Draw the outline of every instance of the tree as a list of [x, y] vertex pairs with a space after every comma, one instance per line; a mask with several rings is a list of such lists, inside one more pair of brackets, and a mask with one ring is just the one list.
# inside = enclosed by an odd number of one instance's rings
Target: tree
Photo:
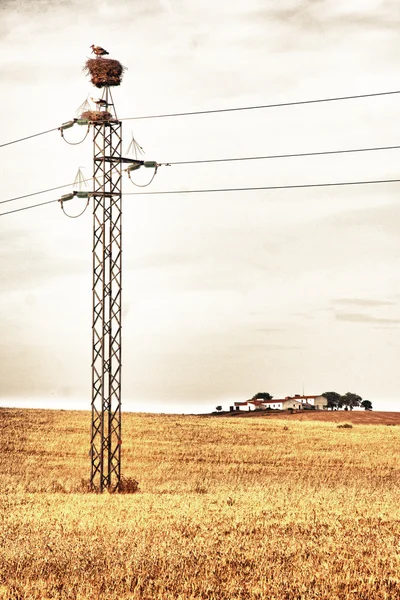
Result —
[[266, 392], [260, 392], [253, 396], [252, 400], [272, 400], [273, 398], [273, 396]]
[[341, 396], [339, 403], [339, 405], [347, 407], [351, 410], [355, 407], [360, 405], [362, 401], [362, 397], [354, 393], [348, 392], [343, 396]]
[[222, 411], [222, 406], [220, 405], [219, 404], [216, 408], [217, 411]]
[[372, 404], [372, 402], [368, 400], [364, 400], [361, 402], [361, 406], [366, 410], [371, 410], [373, 409]]
[[332, 411], [335, 408], [339, 408], [340, 406], [341, 395], [339, 393], [331, 391], [332, 392], [326, 392], [321, 395], [327, 399], [327, 406], [329, 410], [329, 407]]

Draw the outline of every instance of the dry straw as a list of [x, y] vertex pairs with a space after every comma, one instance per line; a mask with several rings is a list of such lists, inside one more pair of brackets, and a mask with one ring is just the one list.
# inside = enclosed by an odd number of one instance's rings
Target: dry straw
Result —
[[120, 85], [125, 68], [119, 61], [111, 59], [100, 58], [90, 59], [87, 60], [83, 69], [85, 73], [90, 75], [92, 84], [99, 88], [107, 86], [116, 86]]
[[[0, 409], [0, 600], [45, 599], [70, 600], [173, 600], [263, 600], [399, 600], [400, 480], [400, 413], [373, 413], [361, 411], [304, 411], [303, 415], [253, 413], [242, 418], [124, 413], [124, 486], [117, 495], [87, 493], [88, 455], [87, 413], [83, 411]], [[354, 432], [336, 428], [336, 424], [353, 424]]]
[[107, 122], [114, 118], [113, 117], [111, 113], [107, 111], [86, 111], [82, 113], [81, 117], [82, 119], [86, 119], [91, 122]]

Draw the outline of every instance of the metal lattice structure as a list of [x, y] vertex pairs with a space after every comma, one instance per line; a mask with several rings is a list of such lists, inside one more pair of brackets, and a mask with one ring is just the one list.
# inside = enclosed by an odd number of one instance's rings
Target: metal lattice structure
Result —
[[[107, 489], [113, 491], [118, 489], [121, 479], [121, 320], [122, 214], [121, 210], [122, 188], [121, 166], [122, 124], [115, 117], [107, 121], [93, 122], [94, 166], [93, 214], [93, 323], [92, 386], [91, 468], [91, 488], [101, 492]], [[104, 97], [108, 109], [110, 96], [109, 88], [104, 88]]]

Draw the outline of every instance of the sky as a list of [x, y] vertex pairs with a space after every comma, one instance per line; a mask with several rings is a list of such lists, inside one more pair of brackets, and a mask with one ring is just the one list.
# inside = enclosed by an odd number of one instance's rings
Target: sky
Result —
[[[266, 390], [277, 398], [299, 393], [354, 392], [371, 401], [375, 409], [399, 411], [400, 299], [400, 183], [336, 187], [185, 194], [123, 196], [123, 351], [122, 404], [125, 410], [165, 412], [208, 412]], [[123, 120], [124, 153], [133, 135], [146, 152], [144, 159], [165, 162], [299, 153], [399, 145], [399, 95], [172, 118], [127, 120], [138, 116], [262, 105], [399, 90], [400, 6], [396, 0], [219, 0], [101, 0], [97, 1], [0, 0], [1, 144], [57, 127], [74, 117], [85, 99], [99, 95], [82, 70], [92, 43], [103, 47], [127, 68], [121, 87], [112, 89], [118, 116]], [[0, 216], [0, 405], [89, 409], [91, 397], [92, 210], [77, 219], [66, 219], [58, 203]], [[148, 191], [173, 191], [391, 179], [399, 178], [399, 150], [347, 154], [161, 167]], [[73, 182], [79, 167], [87, 178], [93, 173], [91, 133], [81, 145], [67, 145], [57, 131], [0, 148], [1, 201]], [[57, 198], [73, 188], [67, 188], [3, 204], [0, 213]], [[64, 134], [70, 143], [81, 140], [86, 130], [75, 127]], [[82, 200], [73, 200], [66, 209], [74, 216], [83, 208]], [[123, 192], [138, 191], [125, 175]], [[149, 172], [134, 174], [144, 184]]]

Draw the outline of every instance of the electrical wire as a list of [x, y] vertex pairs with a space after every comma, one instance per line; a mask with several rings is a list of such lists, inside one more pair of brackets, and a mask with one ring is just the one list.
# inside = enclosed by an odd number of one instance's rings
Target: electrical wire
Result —
[[61, 203], [61, 207], [64, 214], [66, 216], [69, 218], [74, 219], [81, 217], [86, 211], [89, 205], [90, 199], [90, 197], [88, 197], [87, 202], [84, 208], [79, 214], [75, 215], [70, 215], [65, 211], [62, 201]]
[[[33, 196], [38, 195], [52, 191], [75, 185], [76, 185], [76, 181], [72, 183], [66, 184], [59, 186], [35, 192], [17, 197], [12, 198], [0, 201], [0, 204], [3, 204], [22, 199]], [[81, 183], [93, 180], [93, 177], [80, 181], [80, 183]]]
[[178, 194], [203, 193], [233, 192], [238, 191], [250, 191], [273, 190], [281, 190], [294, 189], [344, 186], [367, 185], [372, 184], [395, 183], [400, 183], [400, 179], [388, 179], [384, 180], [357, 181], [349, 182], [332, 182], [326, 183], [304, 184], [273, 186], [244, 187], [238, 188], [227, 188], [205, 189], [183, 190], [154, 191], [140, 192], [133, 192], [123, 193], [123, 195], [155, 195]]
[[[165, 165], [169, 166], [214, 163], [224, 162], [247, 161], [255, 160], [276, 159], [316, 156], [363, 152], [382, 151], [389, 150], [400, 149], [400, 145], [386, 146], [364, 148], [352, 149], [346, 149], [322, 151], [305, 153], [297, 153], [247, 157], [239, 157], [215, 159], [206, 159], [187, 161], [178, 161], [163, 163], [159, 166]], [[0, 205], [33, 196], [75, 185], [76, 181], [72, 183], [66, 184], [43, 190], [0, 201]], [[155, 172], [149, 183], [143, 186], [137, 184], [133, 181], [128, 173], [132, 183], [138, 187], [146, 187], [154, 180]], [[81, 183], [92, 181], [94, 177], [90, 177], [81, 181]]]
[[88, 124], [88, 127], [86, 132], [84, 136], [80, 141], [76, 142], [70, 142], [65, 138], [64, 133], [62, 128], [61, 130], [61, 136], [62, 138], [67, 144], [72, 145], [79, 145], [85, 141], [89, 133], [90, 129], [90, 124]]
[[[357, 181], [349, 182], [336, 182], [309, 184], [284, 185], [278, 186], [262, 186], [254, 187], [232, 188], [203, 189], [187, 190], [152, 191], [142, 192], [133, 192], [123, 193], [124, 196], [129, 195], [162, 195], [179, 194], [202, 193], [209, 193], [232, 192], [241, 191], [284, 190], [293, 189], [316, 188], [340, 186], [371, 185], [371, 184], [400, 183], [400, 179], [386, 179], [382, 180]], [[31, 209], [56, 202], [59, 202], [59, 198], [45, 202], [5, 212], [0, 214], [2, 216]]]
[[[224, 162], [246, 161], [270, 159], [277, 159], [301, 157], [330, 155], [350, 153], [367, 152], [400, 149], [400, 145], [395, 145], [393, 146], [386, 146], [365, 148], [333, 150], [304, 153], [295, 153], [275, 155], [244, 157], [239, 157], [215, 159], [206, 159], [187, 161], [178, 161], [163, 163], [159, 166], [165, 165], [170, 166], [181, 165], [200, 164]], [[6, 203], [18, 200], [71, 186], [75, 184], [75, 182], [59, 186], [4, 200], [0, 201], [0, 205]], [[81, 181], [81, 183], [92, 181], [93, 177]], [[138, 187], [142, 187], [141, 186], [133, 182]], [[154, 179], [154, 175], [150, 182]]]
[[[120, 120], [138, 120], [160, 118], [188, 116], [229, 112], [284, 107], [338, 101], [376, 97], [399, 94], [400, 90], [394, 90], [392, 91], [382, 92], [334, 97], [287, 102], [250, 106], [226, 108], [227, 109], [216, 109], [201, 111], [195, 111], [138, 116], [134, 117], [126, 117]], [[52, 132], [59, 130], [59, 127], [51, 129], [28, 136], [0, 144], [0, 148], [23, 141]]]
[[60, 128], [57, 127], [55, 128], [38, 133], [28, 136], [15, 140], [10, 141], [2, 144], [0, 144], [0, 148], [16, 143], [30, 139], [39, 136], [55, 131], [56, 131]]
[[131, 177], [131, 173], [132, 172], [128, 171], [128, 176], [131, 182], [137, 187], [141, 188], [148, 187], [153, 181], [158, 171], [158, 169], [159, 165], [157, 164], [154, 170], [154, 172], [150, 180], [145, 184], [139, 184], [134, 181]]
[[204, 160], [178, 161], [165, 163], [161, 163], [161, 165], [171, 166], [178, 165], [203, 164], [208, 163], [230, 162], [239, 161], [261, 160], [270, 159], [292, 158], [301, 157], [318, 156], [351, 153], [379, 151], [400, 149], [400, 145], [396, 145], [394, 146], [388, 146], [365, 148], [322, 151], [303, 153], [297, 153], [273, 155], [231, 158], [211, 159]]
[[2, 216], [31, 209], [49, 204], [57, 202], [59, 202], [59, 199], [54, 199], [56, 200], [52, 200], [45, 202], [41, 203], [32, 205], [27, 207], [16, 209], [2, 213], [0, 213], [0, 216]]
[[310, 104], [358, 99], [373, 97], [384, 96], [395, 94], [399, 94], [400, 90], [395, 90], [393, 91], [354, 95], [333, 97], [289, 102], [275, 103], [260, 105], [207, 110], [201, 111], [195, 111], [175, 113], [157, 114], [132, 117], [126, 117], [120, 120], [137, 120], [175, 117], [190, 116], [208, 114], [222, 113], [238, 111], [257, 110], [261, 109], [285, 107]]

